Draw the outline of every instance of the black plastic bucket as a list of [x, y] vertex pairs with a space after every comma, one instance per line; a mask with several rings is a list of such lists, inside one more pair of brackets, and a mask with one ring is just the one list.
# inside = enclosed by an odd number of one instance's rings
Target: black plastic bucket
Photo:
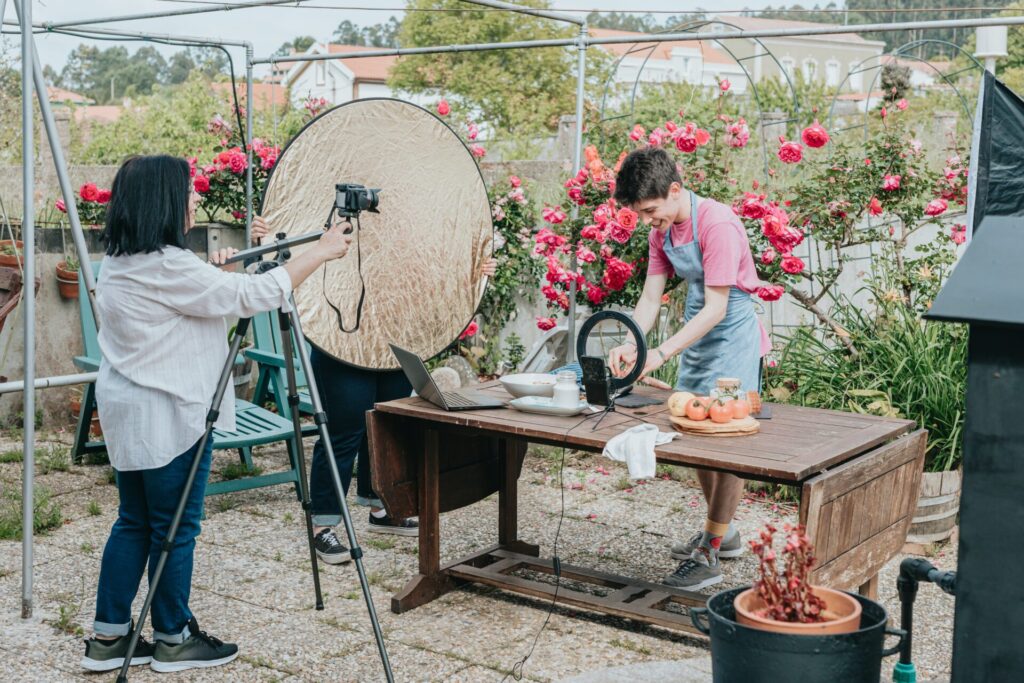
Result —
[[[735, 621], [734, 598], [749, 587], [741, 587], [717, 593], [709, 599], [706, 608], [690, 608], [692, 623], [702, 632], [710, 636], [714, 683], [779, 683], [783, 681], [798, 681], [804, 683], [880, 683], [882, 658], [898, 652], [905, 634], [902, 630], [887, 628], [888, 615], [884, 607], [873, 600], [852, 594], [862, 605], [860, 629], [851, 633], [836, 635], [797, 635], [774, 633], [744, 626]], [[899, 635], [900, 639], [896, 646], [884, 649], [885, 634]]]

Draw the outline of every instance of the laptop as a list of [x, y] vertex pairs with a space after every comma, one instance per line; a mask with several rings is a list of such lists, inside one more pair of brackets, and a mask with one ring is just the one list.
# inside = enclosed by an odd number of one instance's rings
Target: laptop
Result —
[[404, 373], [410, 382], [417, 395], [448, 411], [468, 410], [506, 407], [504, 402], [480, 393], [459, 391], [443, 392], [439, 390], [422, 360], [415, 354], [400, 348], [392, 344], [388, 344], [398, 360]]

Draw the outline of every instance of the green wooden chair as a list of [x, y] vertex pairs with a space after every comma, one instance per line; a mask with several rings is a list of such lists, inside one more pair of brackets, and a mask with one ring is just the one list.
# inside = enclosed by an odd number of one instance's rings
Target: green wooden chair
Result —
[[[245, 355], [256, 363], [259, 370], [253, 396], [253, 402], [260, 406], [271, 400], [277, 407], [278, 415], [290, 415], [287, 399], [287, 380], [279, 320], [277, 310], [259, 314], [253, 318], [251, 327], [253, 335], [254, 346], [244, 350]], [[294, 361], [297, 385], [299, 389], [299, 407], [301, 415], [310, 416], [314, 413], [308, 389], [308, 384], [299, 358], [295, 356]], [[302, 432], [304, 436], [317, 435], [317, 426], [311, 422], [303, 425]], [[307, 354], [311, 347], [306, 343]]]
[[[259, 445], [285, 441], [291, 469], [285, 471], [211, 483], [207, 486], [206, 495], [220, 494], [291, 482], [299, 496], [299, 481], [296, 449], [302, 445], [295, 442], [291, 421], [285, 417], [286, 413], [276, 414], [248, 401], [235, 398], [236, 431], [213, 430], [214, 450], [237, 450], [241, 463], [249, 469], [253, 467], [252, 448]], [[79, 280], [79, 302], [84, 354], [74, 358], [74, 364], [84, 372], [97, 371], [101, 362], [96, 326], [84, 281], [80, 273]], [[80, 462], [84, 453], [106, 450], [102, 440], [89, 441], [89, 430], [92, 413], [96, 406], [94, 383], [90, 383], [84, 390], [79, 420], [72, 455], [75, 463]], [[92, 264], [94, 274], [99, 277], [99, 262]]]

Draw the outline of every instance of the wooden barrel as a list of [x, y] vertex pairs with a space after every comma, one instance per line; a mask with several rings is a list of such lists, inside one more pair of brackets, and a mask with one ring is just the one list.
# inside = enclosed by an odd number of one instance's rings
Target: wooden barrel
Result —
[[928, 544], [946, 540], [951, 536], [956, 525], [959, 508], [961, 484], [961, 471], [955, 471], [924, 473], [922, 479], [919, 499], [906, 541], [910, 543]]

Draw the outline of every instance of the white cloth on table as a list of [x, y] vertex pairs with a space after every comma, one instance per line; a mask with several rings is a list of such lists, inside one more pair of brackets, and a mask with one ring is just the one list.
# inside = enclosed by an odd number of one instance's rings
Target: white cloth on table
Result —
[[629, 478], [634, 479], [649, 479], [655, 477], [656, 467], [655, 447], [671, 442], [678, 434], [674, 432], [660, 432], [654, 424], [641, 424], [626, 430], [609, 440], [606, 445], [603, 452], [605, 456], [617, 461], [626, 463], [629, 471]]

